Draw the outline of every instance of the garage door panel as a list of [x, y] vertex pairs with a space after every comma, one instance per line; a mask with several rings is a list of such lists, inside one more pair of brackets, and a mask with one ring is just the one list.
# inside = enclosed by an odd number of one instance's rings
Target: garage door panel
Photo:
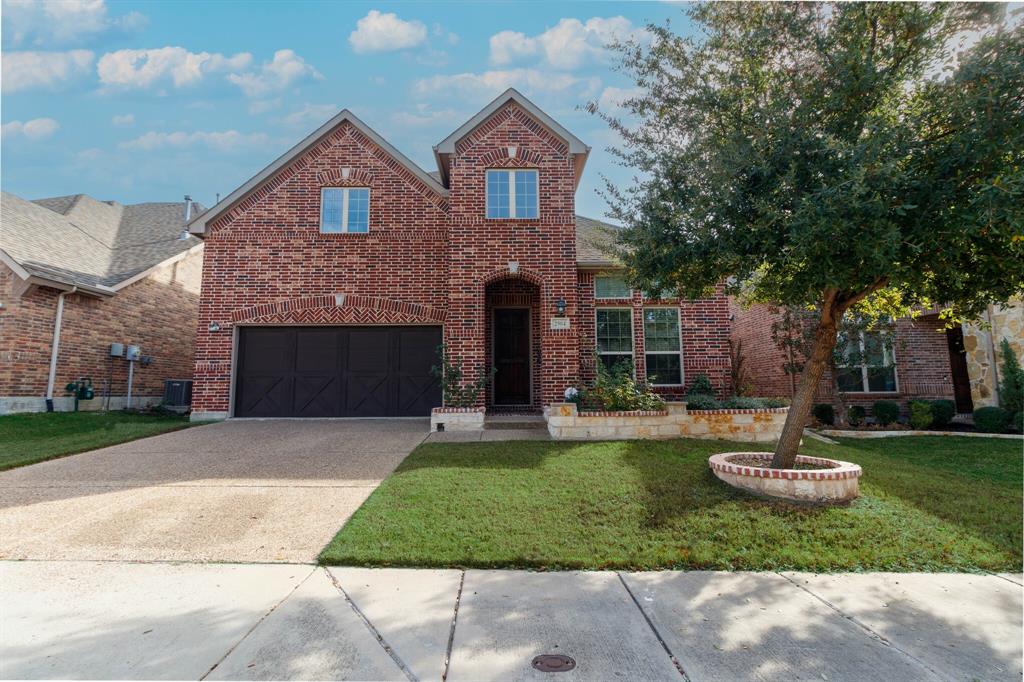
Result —
[[292, 377], [284, 376], [271, 376], [249, 375], [241, 378], [238, 393], [238, 412], [245, 416], [258, 417], [291, 416]]
[[359, 417], [394, 416], [389, 408], [391, 403], [390, 398], [391, 381], [387, 374], [356, 374], [350, 376], [347, 385], [346, 405], [348, 416]]
[[392, 332], [389, 328], [370, 328], [348, 330], [347, 367], [349, 372], [357, 374], [388, 374], [391, 363], [391, 357], [390, 352]]
[[335, 375], [340, 368], [340, 355], [339, 332], [333, 328], [296, 330], [296, 352], [295, 367], [297, 372], [311, 372], [315, 373], [328, 372]]
[[278, 328], [257, 329], [245, 329], [244, 339], [240, 347], [240, 361], [247, 371], [254, 373], [272, 374], [289, 371], [292, 367], [294, 360], [294, 352], [295, 334], [290, 330]]
[[337, 416], [340, 399], [340, 381], [336, 375], [316, 376], [303, 375], [296, 377], [294, 385], [293, 416], [300, 417], [328, 417]]

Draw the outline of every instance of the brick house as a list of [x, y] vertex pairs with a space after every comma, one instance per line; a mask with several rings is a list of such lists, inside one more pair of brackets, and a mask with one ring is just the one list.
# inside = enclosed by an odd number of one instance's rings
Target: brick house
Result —
[[575, 193], [591, 149], [515, 90], [509, 89], [433, 148], [438, 171], [424, 172], [350, 112], [342, 111], [211, 209], [193, 219], [188, 228], [206, 242], [195, 367], [194, 418], [426, 415], [441, 403], [440, 385], [430, 371], [441, 343], [467, 376], [497, 370], [482, 402], [489, 411], [535, 411], [562, 399], [565, 388], [593, 379], [596, 362], [631, 361], [639, 378], [655, 375], [659, 391], [679, 396], [697, 373], [706, 373], [721, 392], [729, 390], [728, 301], [724, 295], [693, 302], [648, 299], [626, 287], [600, 245], [612, 227], [575, 214]]
[[186, 232], [186, 202], [125, 205], [76, 195], [28, 201], [4, 191], [0, 205], [0, 413], [47, 410], [47, 399], [55, 411], [74, 409], [74, 401], [64, 390], [67, 384], [87, 376], [93, 381], [95, 399], [81, 402], [80, 409], [120, 409], [127, 403], [128, 362], [110, 354], [110, 344], [138, 345], [145, 360], [133, 364], [132, 407], [156, 403], [162, 399], [164, 379], [191, 379], [204, 244]]

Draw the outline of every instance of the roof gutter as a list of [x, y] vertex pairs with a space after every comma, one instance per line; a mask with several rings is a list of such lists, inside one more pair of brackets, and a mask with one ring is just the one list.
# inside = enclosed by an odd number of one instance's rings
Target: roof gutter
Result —
[[61, 292], [58, 296], [52, 344], [46, 395], [46, 412], [53, 412], [53, 394], [58, 357], [63, 313], [66, 296], [75, 293], [79, 287], [72, 287], [70, 290]]

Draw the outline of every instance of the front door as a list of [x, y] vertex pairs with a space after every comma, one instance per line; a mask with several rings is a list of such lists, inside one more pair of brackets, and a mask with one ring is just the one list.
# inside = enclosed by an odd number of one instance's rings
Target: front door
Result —
[[946, 330], [951, 369], [951, 376], [954, 388], [954, 394], [957, 414], [967, 414], [973, 412], [973, 404], [970, 381], [967, 365], [962, 328], [957, 327]]
[[530, 403], [530, 311], [526, 308], [496, 308], [494, 312], [493, 334], [494, 364], [496, 371], [494, 378], [494, 405], [524, 405]]

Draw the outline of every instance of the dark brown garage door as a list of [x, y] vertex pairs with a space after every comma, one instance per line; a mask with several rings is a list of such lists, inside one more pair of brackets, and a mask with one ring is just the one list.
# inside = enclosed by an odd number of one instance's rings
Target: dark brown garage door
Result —
[[441, 343], [441, 327], [242, 327], [239, 335], [235, 417], [352, 417], [429, 416], [431, 408], [441, 405], [440, 383], [429, 371], [437, 362], [436, 349]]

